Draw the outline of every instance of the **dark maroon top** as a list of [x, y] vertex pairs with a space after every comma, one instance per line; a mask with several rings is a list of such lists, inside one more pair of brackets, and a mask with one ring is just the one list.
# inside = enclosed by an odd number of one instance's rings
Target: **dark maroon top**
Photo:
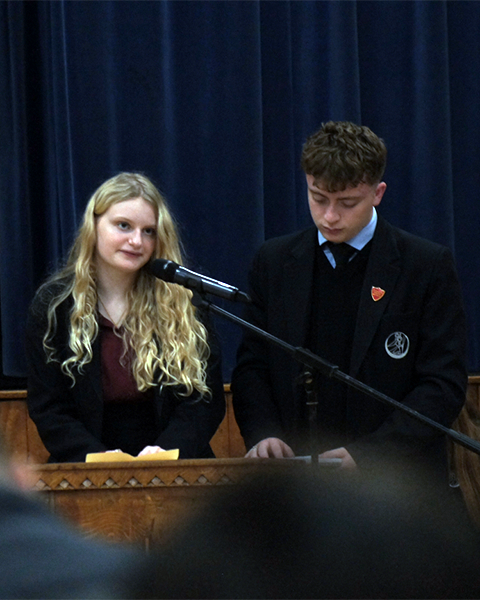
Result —
[[139, 392], [132, 372], [133, 352], [130, 348], [125, 355], [121, 328], [116, 330], [112, 322], [99, 314], [101, 351], [102, 389], [104, 402], [103, 413], [102, 442], [110, 449], [120, 449], [135, 456], [147, 445], [156, 445], [158, 421], [154, 400], [154, 394], [152, 388], [146, 392]]
[[136, 402], [151, 399], [151, 394], [148, 392], [140, 392], [138, 388], [132, 372], [133, 352], [130, 347], [125, 356], [123, 340], [121, 336], [123, 332], [122, 328], [116, 330], [112, 322], [102, 315], [99, 315], [99, 319], [101, 346], [102, 386], [104, 402], [122, 402], [131, 401]]

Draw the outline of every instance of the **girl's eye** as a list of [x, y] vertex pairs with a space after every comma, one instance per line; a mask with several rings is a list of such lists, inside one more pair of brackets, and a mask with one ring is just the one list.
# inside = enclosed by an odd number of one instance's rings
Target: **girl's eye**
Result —
[[129, 228], [129, 224], [126, 222], [119, 222], [118, 225], [119, 228], [123, 230], [127, 230]]
[[151, 236], [155, 236], [155, 229], [153, 228], [146, 228], [144, 231], [146, 235]]

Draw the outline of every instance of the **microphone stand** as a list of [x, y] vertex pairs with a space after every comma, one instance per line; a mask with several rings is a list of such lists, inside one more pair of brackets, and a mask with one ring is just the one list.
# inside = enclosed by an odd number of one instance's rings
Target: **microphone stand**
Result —
[[[411, 417], [441, 432], [458, 444], [480, 456], [480, 444], [471, 438], [452, 429], [448, 428], [411, 408], [344, 373], [339, 368], [316, 355], [308, 350], [301, 347], [295, 347], [225, 310], [217, 306], [195, 291], [191, 302], [196, 306], [204, 308], [212, 313], [222, 316], [248, 330], [270, 343], [283, 349], [297, 361], [303, 364], [306, 368], [305, 379], [312, 379], [311, 372], [319, 372], [328, 377], [342, 381], [351, 387], [364, 393], [407, 414]], [[312, 454], [312, 465], [316, 462], [313, 452]], [[307, 401], [309, 396], [307, 391]]]
[[305, 370], [297, 378], [296, 382], [303, 385], [306, 397], [306, 404], [308, 420], [308, 447], [311, 449], [309, 453], [312, 461], [312, 465], [317, 464], [317, 462], [314, 457], [318, 456], [318, 443], [317, 439], [318, 427], [318, 421], [317, 417], [318, 413], [318, 400], [315, 383], [315, 378], [311, 371], [312, 370]]

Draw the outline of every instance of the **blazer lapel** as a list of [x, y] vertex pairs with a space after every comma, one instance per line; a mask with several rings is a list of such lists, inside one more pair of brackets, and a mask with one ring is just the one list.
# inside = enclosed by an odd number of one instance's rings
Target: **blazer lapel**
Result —
[[[391, 232], [389, 224], [379, 216], [376, 230], [373, 240], [361, 295], [352, 350], [350, 372], [351, 377], [356, 376], [364, 359], [382, 317], [390, 301], [400, 272], [400, 257], [396, 242]], [[377, 292], [380, 298], [375, 301], [374, 297]]]
[[98, 335], [93, 344], [93, 356], [92, 361], [85, 366], [84, 375], [79, 381], [83, 396], [82, 402], [90, 407], [93, 413], [97, 413], [102, 419], [103, 413], [103, 397], [102, 390], [101, 367], [101, 351], [100, 336]]
[[285, 263], [283, 277], [283, 290], [284, 314], [288, 315], [286, 329], [288, 337], [287, 341], [294, 346], [304, 346], [306, 339], [306, 335], [311, 304], [311, 296], [313, 272], [314, 268], [315, 246], [317, 242], [317, 228], [308, 229], [293, 250], [291, 254]]

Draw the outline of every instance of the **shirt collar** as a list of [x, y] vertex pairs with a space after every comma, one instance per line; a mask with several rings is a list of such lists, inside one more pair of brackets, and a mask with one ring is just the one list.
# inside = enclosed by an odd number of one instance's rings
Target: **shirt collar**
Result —
[[[362, 250], [373, 237], [378, 219], [378, 216], [375, 207], [373, 207], [373, 212], [371, 220], [356, 236], [347, 242], [347, 243], [358, 251]], [[318, 238], [320, 246], [323, 245], [327, 240], [318, 230]]]

